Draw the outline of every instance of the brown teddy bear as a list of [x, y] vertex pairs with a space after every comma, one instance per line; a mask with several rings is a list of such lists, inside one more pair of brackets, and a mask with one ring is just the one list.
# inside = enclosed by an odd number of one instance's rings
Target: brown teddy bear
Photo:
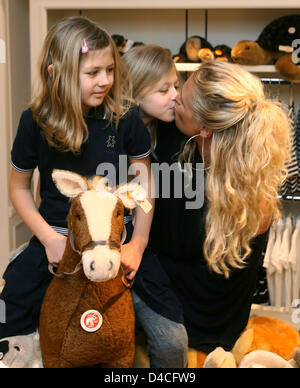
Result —
[[[211, 59], [213, 56], [213, 48], [211, 44], [204, 38], [200, 36], [194, 35], [186, 40], [181, 46], [179, 53], [173, 56], [174, 63], [181, 63], [185, 62], [192, 63], [196, 63], [200, 62], [207, 57], [207, 54]], [[201, 52], [202, 49], [206, 49]], [[200, 56], [199, 54], [200, 51]]]

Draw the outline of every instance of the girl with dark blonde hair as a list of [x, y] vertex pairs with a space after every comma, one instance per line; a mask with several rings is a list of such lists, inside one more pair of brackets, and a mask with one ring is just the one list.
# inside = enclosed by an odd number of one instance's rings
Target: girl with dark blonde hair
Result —
[[[12, 168], [9, 185], [10, 198], [16, 210], [32, 232], [33, 237], [25, 250], [8, 266], [4, 274], [5, 286], [0, 296], [6, 307], [6, 323], [0, 324], [0, 338], [31, 333], [38, 329], [39, 313], [44, 294], [52, 278], [48, 268], [48, 263], [58, 266], [65, 248], [67, 231], [67, 216], [70, 204], [68, 198], [59, 193], [52, 179], [52, 169], [61, 169], [75, 172], [87, 177], [95, 175], [102, 164], [110, 163], [115, 169], [117, 176], [119, 169], [119, 155], [127, 155], [130, 164], [140, 163], [150, 177], [150, 136], [140, 117], [137, 109], [132, 107], [130, 83], [128, 73], [109, 34], [96, 23], [84, 17], [70, 17], [59, 22], [50, 29], [45, 39], [39, 62], [39, 83], [30, 106], [22, 115], [12, 150], [11, 159]], [[134, 277], [148, 241], [148, 236], [152, 219], [152, 213], [145, 214], [141, 209], [137, 209], [134, 229], [130, 217], [126, 213], [127, 243], [122, 246], [121, 259], [125, 274], [130, 280]], [[32, 173], [37, 166], [40, 174], [40, 207], [36, 207], [31, 190]]]

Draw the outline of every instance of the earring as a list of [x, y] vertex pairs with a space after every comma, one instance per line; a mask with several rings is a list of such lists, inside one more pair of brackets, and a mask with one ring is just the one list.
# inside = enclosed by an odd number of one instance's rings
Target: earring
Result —
[[188, 139], [184, 147], [193, 139], [196, 137], [201, 136], [200, 133], [195, 135], [194, 135]]

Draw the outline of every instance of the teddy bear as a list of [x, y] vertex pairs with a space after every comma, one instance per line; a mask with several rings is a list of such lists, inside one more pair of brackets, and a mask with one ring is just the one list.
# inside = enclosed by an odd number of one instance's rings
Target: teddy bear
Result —
[[232, 49], [231, 54], [233, 62], [243, 65], [255, 66], [260, 65], [270, 65], [275, 64], [276, 69], [282, 78], [295, 82], [300, 82], [300, 55], [297, 56], [297, 52], [295, 44], [300, 37], [300, 15], [287, 15], [274, 20], [265, 27], [256, 41], [245, 40], [241, 40], [236, 43]]
[[[205, 58], [207, 54], [212, 59], [213, 48], [211, 44], [204, 38], [198, 35], [194, 35], [186, 40], [181, 46], [178, 54], [174, 55], [173, 58], [174, 62], [177, 63], [192, 62], [197, 63], [201, 61], [201, 56]], [[200, 57], [198, 52], [202, 49], [206, 50], [201, 52]]]
[[189, 353], [189, 367], [201, 367], [210, 368], [215, 367], [222, 368], [249, 367], [249, 365], [254, 365], [262, 367], [271, 367], [270, 365], [278, 365], [278, 367], [300, 367], [300, 340], [298, 331], [290, 324], [277, 318], [269, 317], [253, 317], [249, 319], [247, 327], [236, 342], [233, 348], [230, 352], [226, 352], [223, 348], [218, 347], [208, 355], [201, 352]]

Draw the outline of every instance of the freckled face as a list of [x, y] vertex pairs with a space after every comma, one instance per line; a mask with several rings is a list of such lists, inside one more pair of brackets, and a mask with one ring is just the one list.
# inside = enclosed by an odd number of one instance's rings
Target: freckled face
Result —
[[91, 108], [101, 105], [105, 97], [109, 92], [113, 85], [114, 81], [114, 60], [111, 47], [107, 47], [102, 49], [91, 50], [87, 53], [82, 55], [79, 72], [81, 89], [81, 99], [83, 112], [87, 112]]
[[159, 82], [152, 86], [150, 90], [143, 96], [136, 99], [139, 104], [141, 117], [146, 125], [153, 119], [157, 119], [161, 120], [165, 122], [170, 122], [174, 120], [175, 116], [175, 101], [178, 94], [179, 83], [175, 69], [172, 69], [169, 74], [163, 77]]
[[179, 94], [176, 100], [175, 111], [175, 117], [176, 125], [180, 131], [184, 134], [188, 136], [192, 136], [199, 133], [199, 129], [200, 125], [196, 120], [194, 116], [194, 113], [192, 109], [192, 104], [191, 102], [193, 94], [194, 86], [192, 79], [193, 78], [189, 78], [183, 86], [181, 96]]

